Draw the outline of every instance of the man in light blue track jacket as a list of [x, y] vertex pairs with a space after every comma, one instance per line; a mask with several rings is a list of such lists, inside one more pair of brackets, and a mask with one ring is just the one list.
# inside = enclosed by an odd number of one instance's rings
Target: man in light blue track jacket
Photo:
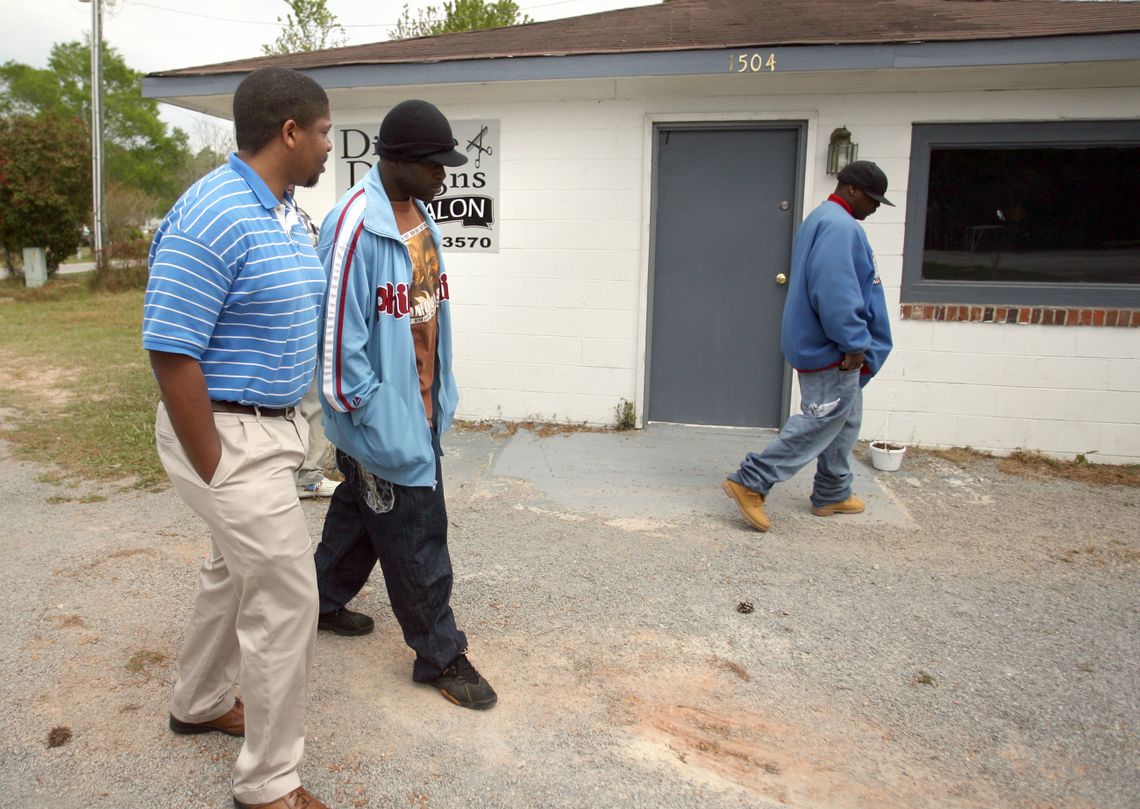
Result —
[[771, 524], [763, 504], [773, 484], [788, 479], [814, 459], [818, 460], [811, 498], [813, 515], [855, 514], [864, 511], [864, 502], [852, 494], [851, 454], [862, 420], [862, 387], [880, 370], [892, 346], [886, 303], [871, 248], [860, 222], [886, 203], [887, 176], [871, 161], [855, 161], [839, 172], [836, 190], [802, 222], [794, 241], [789, 287], [782, 320], [781, 346], [786, 359], [797, 370], [802, 410], [788, 419], [777, 438], [761, 453], [749, 453], [738, 470], [729, 475], [721, 487], [735, 501], [744, 519], [759, 531], [767, 531]]
[[447, 544], [447, 518], [440, 461], [440, 439], [452, 423], [458, 396], [453, 375], [448, 279], [442, 263], [439, 232], [425, 205], [438, 194], [445, 179], [445, 166], [462, 166], [468, 159], [456, 149], [449, 122], [437, 108], [425, 101], [409, 100], [396, 105], [382, 121], [378, 141], [379, 163], [343, 197], [323, 222], [318, 252], [329, 276], [319, 366], [326, 433], [337, 449], [337, 463], [346, 480], [332, 495], [316, 560], [320, 607], [319, 629], [348, 636], [369, 634], [374, 619], [344, 607], [361, 589], [379, 560], [391, 605], [408, 645], [416, 652], [412, 680], [434, 686], [453, 703], [469, 708], [490, 709], [498, 697], [466, 658], [467, 638], [458, 628], [450, 604], [453, 575]]

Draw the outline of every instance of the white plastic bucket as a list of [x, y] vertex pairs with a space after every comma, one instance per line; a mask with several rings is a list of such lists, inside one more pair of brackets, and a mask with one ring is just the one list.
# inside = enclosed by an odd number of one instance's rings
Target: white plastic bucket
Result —
[[882, 471], [897, 471], [900, 467], [906, 451], [906, 446], [885, 441], [873, 441], [870, 446], [872, 464], [875, 469]]

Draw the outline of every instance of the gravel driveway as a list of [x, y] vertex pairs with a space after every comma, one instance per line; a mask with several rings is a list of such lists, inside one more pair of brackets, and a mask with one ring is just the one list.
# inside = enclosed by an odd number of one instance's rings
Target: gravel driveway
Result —
[[[860, 467], [857, 489], [871, 504], [867, 515], [819, 519], [808, 512], [805, 477], [777, 489], [770, 501], [775, 527], [765, 536], [746, 528], [716, 484], [763, 435], [655, 428], [630, 434], [506, 435], [466, 431], [449, 438], [445, 462], [456, 582], [453, 606], [472, 643], [471, 658], [499, 691], [499, 705], [489, 712], [464, 711], [410, 680], [411, 656], [391, 615], [379, 572], [354, 606], [378, 617], [377, 631], [362, 639], [320, 636], [309, 710], [303, 782], [334, 807], [686, 807], [1130, 809], [1137, 806], [1140, 708], [1140, 490], [1006, 475], [990, 459], [957, 463], [913, 452], [893, 475]], [[6, 564], [0, 611], [0, 778], [6, 806], [33, 809], [227, 807], [229, 770], [241, 742], [225, 736], [175, 737], [166, 728], [167, 700], [207, 533], [173, 492], [146, 493], [99, 484], [52, 485], [0, 445], [0, 543]], [[319, 538], [324, 503], [304, 502], [314, 538]]]

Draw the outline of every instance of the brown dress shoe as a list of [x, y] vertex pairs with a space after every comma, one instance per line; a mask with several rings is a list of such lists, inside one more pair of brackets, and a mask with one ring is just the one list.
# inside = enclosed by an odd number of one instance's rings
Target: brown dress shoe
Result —
[[299, 787], [291, 792], [269, 803], [251, 804], [243, 803], [235, 797], [232, 801], [237, 809], [330, 809], [327, 805], [314, 796], [303, 787]]
[[170, 729], [177, 734], [188, 735], [199, 734], [209, 732], [218, 732], [237, 737], [244, 737], [245, 733], [244, 712], [244, 707], [240, 698], [235, 698], [235, 703], [232, 709], [218, 718], [204, 722], [196, 723], [183, 722], [171, 714], [169, 720]]

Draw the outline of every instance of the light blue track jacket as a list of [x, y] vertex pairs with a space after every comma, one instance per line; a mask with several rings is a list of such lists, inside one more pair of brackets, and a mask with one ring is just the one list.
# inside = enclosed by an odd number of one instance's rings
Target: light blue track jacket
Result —
[[789, 364], [798, 370], [811, 371], [837, 365], [846, 353], [865, 352], [865, 364], [871, 375], [864, 374], [863, 383], [880, 370], [893, 346], [885, 298], [869, 242], [859, 222], [837, 202], [824, 201], [803, 221], [794, 238], [789, 286], [782, 319], [781, 348]]
[[[383, 479], [403, 486], [433, 486], [436, 482], [436, 456], [420, 390], [408, 302], [413, 270], [411, 258], [398, 230], [393, 211], [375, 167], [343, 197], [323, 221], [318, 250], [328, 277], [318, 368], [325, 432], [332, 443]], [[439, 231], [423, 204], [415, 201], [431, 232], [440, 261], [440, 287], [436, 379], [436, 423], [441, 437], [451, 425], [458, 398], [452, 370], [451, 320]]]

